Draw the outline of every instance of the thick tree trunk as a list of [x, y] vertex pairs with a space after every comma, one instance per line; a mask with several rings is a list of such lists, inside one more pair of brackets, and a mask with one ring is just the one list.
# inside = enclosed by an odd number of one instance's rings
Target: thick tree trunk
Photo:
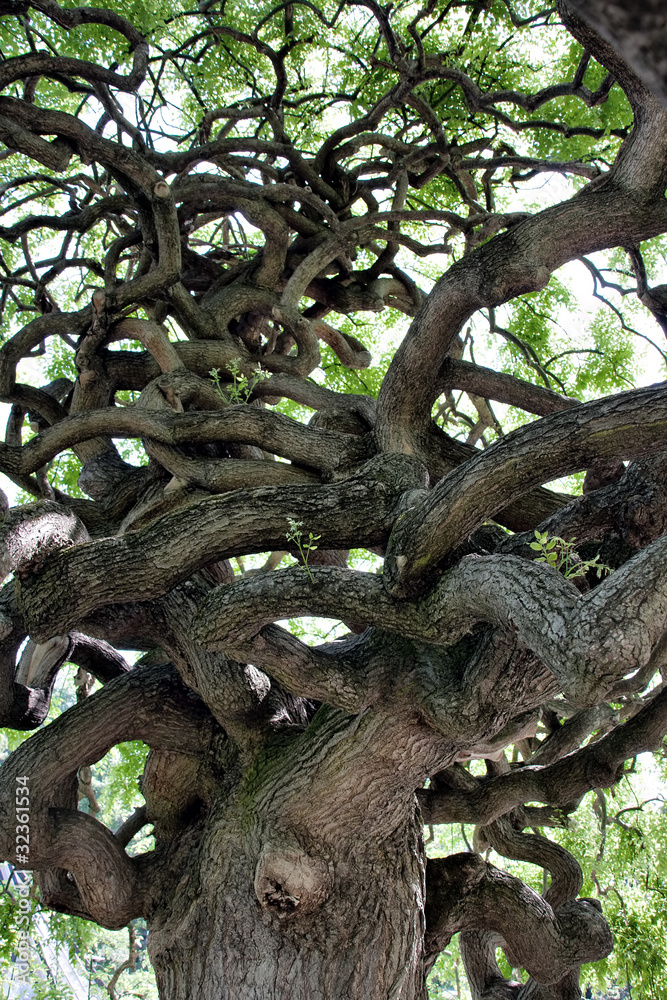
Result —
[[150, 923], [149, 947], [162, 999], [177, 1000], [232, 998], [236, 1000], [422, 1000], [426, 997], [422, 963], [424, 920], [424, 860], [419, 827], [412, 817], [381, 842], [364, 837], [363, 828], [354, 840], [343, 838], [338, 845], [327, 844], [326, 854], [300, 848], [294, 838], [275, 829], [244, 831], [242, 809], [210, 821], [200, 851], [194, 854], [169, 902], [162, 905]]
[[[151, 754], [142, 783], [164, 877], [154, 870], [152, 895], [155, 902], [147, 908], [150, 953], [163, 1000], [190, 1000], [194, 997], [254, 1000], [425, 1000], [423, 949], [425, 930], [425, 862], [421, 817], [413, 791], [425, 780], [420, 754], [426, 752], [430, 766], [447, 757], [445, 741], [408, 712], [398, 725], [382, 714], [363, 710], [357, 716], [322, 706], [304, 733], [287, 726], [256, 745], [239, 748], [226, 741], [209, 776], [190, 770], [184, 754]], [[181, 799], [180, 812], [174, 810], [174, 799]]]

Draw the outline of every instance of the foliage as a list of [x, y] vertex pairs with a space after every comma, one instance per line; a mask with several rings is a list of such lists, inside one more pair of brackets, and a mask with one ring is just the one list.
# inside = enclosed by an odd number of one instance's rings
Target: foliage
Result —
[[101, 793], [101, 805], [112, 824], [119, 815], [128, 813], [141, 804], [142, 799], [139, 792], [140, 781], [145, 765], [148, 748], [141, 740], [116, 745], [100, 763], [97, 770]]
[[227, 371], [232, 375], [232, 385], [225, 391], [222, 387], [220, 379], [220, 368], [214, 368], [209, 373], [220, 398], [233, 404], [247, 404], [256, 386], [262, 381], [270, 377], [269, 373], [265, 372], [258, 366], [250, 377], [240, 371], [241, 358], [237, 358], [228, 364]]
[[600, 562], [599, 554], [589, 560], [583, 560], [576, 550], [576, 539], [572, 538], [568, 541], [558, 536], [549, 536], [547, 532], [534, 531], [535, 541], [528, 544], [530, 548], [540, 554], [534, 560], [545, 563], [562, 573], [566, 579], [574, 579], [585, 576], [593, 570], [599, 580], [604, 573], [612, 572], [610, 567]]
[[[220, 731], [215, 750], [197, 762], [194, 796], [171, 787], [173, 811], [157, 809], [129, 846], [132, 873], [147, 870], [157, 842], [162, 866], [177, 868], [177, 903], [199, 882], [180, 871], [184, 855], [194, 859], [215, 785], [221, 804], [292, 746], [314, 740], [328, 711], [350, 712], [360, 732], [380, 706], [388, 742], [374, 752], [362, 777], [390, 772], [411, 721], [421, 734], [396, 771], [430, 739], [442, 741], [415, 773], [461, 791], [522, 770], [569, 735], [585, 712], [556, 669], [530, 666], [540, 658], [511, 615], [484, 614], [494, 595], [472, 595], [442, 646], [433, 630], [450, 610], [437, 605], [441, 576], [482, 559], [497, 569], [517, 533], [528, 531], [536, 561], [592, 585], [591, 607], [607, 593], [601, 550], [608, 543], [621, 564], [654, 542], [663, 515], [652, 509], [633, 520], [633, 502], [618, 502], [620, 526], [598, 522], [567, 538], [549, 532], [549, 518], [576, 510], [586, 463], [568, 480], [540, 484], [572, 491], [566, 499], [535, 488], [531, 473], [519, 474], [512, 449], [522, 428], [568, 408], [637, 386], [665, 373], [667, 316], [660, 303], [667, 242], [657, 231], [665, 187], [653, 191], [645, 161], [628, 173], [640, 190], [622, 190], [594, 237], [578, 231], [576, 209], [616, 191], [617, 163], [630, 161], [655, 108], [634, 115], [635, 85], [598, 37], [568, 20], [567, 5], [546, 9], [537, 0], [379, 5], [373, 1], [309, 3], [110, 0], [105, 8], [31, 1], [0, 4], [0, 140], [0, 297], [2, 398], [12, 407], [0, 463], [24, 501], [35, 497], [47, 521], [66, 515], [70, 524], [35, 553], [21, 554], [27, 530], [6, 559], [18, 582], [1, 617], [6, 697], [30, 708], [0, 740], [3, 762], [30, 737], [48, 742], [49, 725], [62, 716], [74, 727], [85, 711], [71, 683], [74, 638], [52, 691], [14, 681], [20, 649], [10, 644], [62, 595], [30, 600], [63, 548], [108, 560], [90, 587], [63, 574], [73, 606], [84, 589], [86, 610], [39, 634], [72, 637], [79, 626], [123, 649], [141, 646], [145, 664], [176, 663], [183, 716], [200, 698], [210, 711], [198, 732]], [[544, 831], [581, 861], [587, 894], [602, 897], [617, 940], [614, 954], [583, 974], [590, 987], [632, 986], [646, 1000], [667, 994], [664, 802], [640, 765], [636, 773], [546, 816]], [[121, 739], [94, 766], [91, 779], [104, 825], [113, 832], [144, 802], [165, 758], [171, 767], [181, 750]], [[127, 953], [123, 942], [88, 921], [47, 912], [35, 893], [35, 914], [87, 970], [91, 997], [100, 995]], [[602, 690], [589, 727], [567, 753], [581, 753], [651, 704], [653, 688], [641, 661]], [[287, 607], [282, 642], [292, 653], [276, 667], [271, 631], [252, 633], [241, 620], [268, 579], [274, 598], [289, 596], [286, 541], [307, 573], [314, 605]], [[358, 471], [398, 456], [422, 472], [376, 525], [372, 510], [351, 554], [350, 528], [363, 505]], [[428, 989], [433, 1000], [468, 996], [457, 938], [437, 958]], [[247, 593], [234, 641], [217, 636], [204, 648], [199, 631], [206, 607]], [[317, 602], [339, 570], [379, 599], [336, 608], [342, 619], [317, 617]], [[282, 818], [262, 816], [254, 833], [251, 807], [240, 821], [229, 864], [241, 864]], [[429, 829], [431, 856], [468, 852], [481, 830], [453, 824]], [[138, 924], [140, 968], [123, 973], [117, 996], [156, 996], [145, 956], [145, 926]], [[221, 511], [215, 531], [242, 522], [242, 541], [214, 541], [185, 573], [211, 510]], [[346, 504], [316, 522], [311, 497], [352, 482]], [[8, 968], [17, 939], [16, 911], [3, 893], [1, 959]], [[150, 595], [130, 576], [118, 583], [113, 572], [138, 553], [153, 572]], [[541, 893], [543, 869], [486, 854]], [[308, 758], [342, 770], [330, 795], [344, 786], [342, 738]], [[200, 417], [211, 380], [225, 407], [214, 434]], [[202, 517], [176, 557], [168, 527]], [[38, 968], [30, 981], [36, 996], [67, 995]], [[643, 423], [636, 452], [625, 424], [620, 435], [633, 456], [657, 447]], [[342, 698], [321, 663], [339, 663], [342, 676], [354, 675]], [[386, 853], [413, 784], [377, 841]], [[129, 677], [108, 649], [100, 654], [120, 690]], [[459, 519], [466, 529], [442, 558], [431, 556]], [[474, 736], [462, 737], [466, 719], [484, 703], [488, 713]], [[451, 708], [462, 677], [469, 684], [470, 704]], [[497, 464], [460, 497], [457, 482]], [[392, 488], [380, 477], [373, 502], [382, 508]], [[378, 674], [356, 703], [369, 661]], [[28, 658], [38, 677], [46, 642]], [[548, 473], [556, 478], [573, 467], [568, 457]], [[246, 640], [254, 654], [235, 676]], [[448, 364], [460, 380], [443, 390]], [[379, 803], [396, 793], [393, 775]], [[498, 955], [503, 976], [516, 972]], [[411, 582], [409, 557], [422, 575]]]
[[315, 543], [320, 539], [321, 535], [315, 535], [311, 530], [308, 534], [307, 540], [302, 532], [303, 522], [289, 518], [287, 519], [289, 527], [285, 537], [287, 541], [295, 544], [301, 557], [303, 567], [305, 568], [311, 582], [314, 582], [308, 562], [311, 552], [315, 551], [318, 547]]

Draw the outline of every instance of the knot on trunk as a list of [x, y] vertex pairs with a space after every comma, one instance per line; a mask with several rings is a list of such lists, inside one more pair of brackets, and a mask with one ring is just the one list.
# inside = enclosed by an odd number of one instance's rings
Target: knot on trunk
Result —
[[586, 778], [590, 783], [591, 787], [609, 788], [621, 779], [620, 768], [616, 762], [611, 760], [605, 760], [600, 756], [592, 758], [586, 762], [585, 767]]
[[254, 882], [255, 893], [262, 907], [275, 913], [282, 920], [297, 911], [301, 914], [313, 912], [324, 902], [331, 888], [331, 878], [326, 860], [309, 855], [297, 847], [286, 848], [268, 844], [262, 851], [257, 865]]

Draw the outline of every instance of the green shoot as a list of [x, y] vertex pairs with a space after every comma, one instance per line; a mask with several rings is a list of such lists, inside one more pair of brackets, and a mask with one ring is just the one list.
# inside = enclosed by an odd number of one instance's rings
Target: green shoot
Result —
[[321, 536], [309, 532], [307, 541], [302, 533], [303, 522], [287, 517], [289, 528], [286, 534], [287, 541], [294, 543], [297, 547], [303, 562], [303, 566], [308, 574], [312, 584], [314, 581], [308, 562], [311, 552], [317, 549], [317, 542]]
[[247, 404], [255, 388], [261, 381], [270, 378], [270, 373], [266, 372], [257, 366], [250, 377], [240, 371], [241, 358], [234, 358], [227, 366], [227, 371], [232, 375], [232, 383], [223, 388], [220, 378], [220, 368], [213, 368], [208, 372], [214, 383], [216, 392], [226, 402], [233, 404]]
[[613, 573], [612, 568], [600, 562], [598, 556], [591, 560], [582, 560], [575, 548], [575, 539], [566, 540], [558, 536], [549, 536], [547, 532], [534, 531], [535, 541], [529, 543], [531, 549], [541, 554], [534, 561], [545, 563], [562, 573], [566, 579], [573, 579], [585, 576], [589, 571], [594, 570], [599, 580], [604, 573]]

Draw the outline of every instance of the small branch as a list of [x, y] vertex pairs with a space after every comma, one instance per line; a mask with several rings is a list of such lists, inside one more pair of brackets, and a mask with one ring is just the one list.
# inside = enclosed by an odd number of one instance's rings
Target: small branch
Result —
[[148, 823], [146, 806], [143, 805], [136, 808], [130, 816], [125, 819], [117, 829], [114, 834], [120, 845], [125, 848], [141, 829]]
[[128, 927], [129, 943], [129, 949], [128, 958], [117, 967], [106, 987], [109, 994], [110, 1000], [117, 1000], [117, 996], [115, 987], [121, 974], [127, 970], [135, 970], [137, 960], [136, 937], [135, 927], [131, 923]]
[[510, 375], [457, 359], [446, 358], [441, 368], [441, 389], [458, 389], [513, 406], [541, 415], [545, 415], [576, 406], [581, 405], [578, 400], [532, 384]]

